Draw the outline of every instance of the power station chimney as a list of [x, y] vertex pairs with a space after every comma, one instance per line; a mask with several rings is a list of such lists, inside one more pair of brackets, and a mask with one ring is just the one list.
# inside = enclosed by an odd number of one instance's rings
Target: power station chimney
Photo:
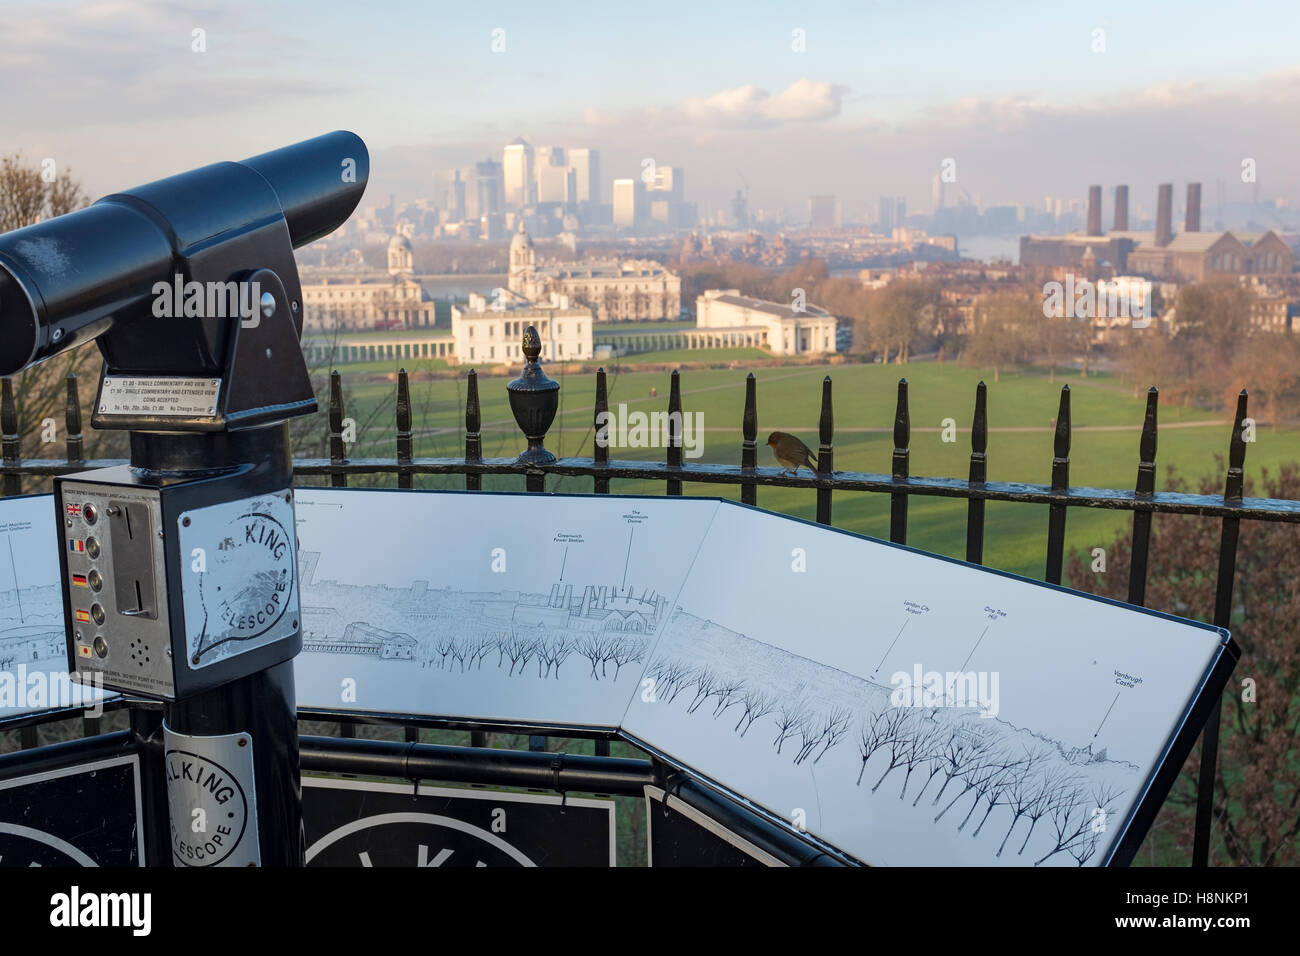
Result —
[[1185, 232], [1199, 232], [1201, 215], [1201, 183], [1189, 183], [1187, 189], [1187, 196], [1185, 218]]
[[1115, 199], [1114, 224], [1112, 228], [1116, 231], [1127, 231], [1129, 227], [1128, 206], [1128, 185], [1116, 186]]
[[1100, 185], [1091, 185], [1089, 189], [1087, 220], [1087, 235], [1094, 236], [1102, 234], [1101, 219], [1102, 190]]
[[1172, 237], [1172, 184], [1159, 184], [1155, 232], [1155, 244], [1158, 248], [1168, 244]]

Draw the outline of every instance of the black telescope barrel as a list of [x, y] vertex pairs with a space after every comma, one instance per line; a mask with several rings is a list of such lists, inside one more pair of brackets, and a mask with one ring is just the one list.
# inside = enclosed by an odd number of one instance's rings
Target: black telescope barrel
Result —
[[110, 328], [115, 315], [147, 310], [154, 283], [169, 274], [175, 257], [170, 239], [153, 220], [140, 211], [117, 203], [98, 203], [82, 210], [0, 235], [0, 375], [10, 375], [45, 358], [90, 341]]
[[295, 249], [316, 240], [336, 230], [355, 209], [365, 189], [369, 174], [369, 156], [364, 142], [352, 132], [337, 131], [244, 160], [239, 164], [257, 170], [270, 184], [281, 201]]
[[218, 163], [106, 197], [87, 208], [0, 236], [0, 375], [8, 375], [91, 340], [111, 329], [115, 322], [148, 315], [155, 283], [172, 281], [181, 257], [251, 224], [284, 217], [293, 247], [299, 247], [333, 232], [351, 215], [363, 194], [369, 175], [369, 154], [362, 140], [351, 132], [337, 131], [236, 163]]

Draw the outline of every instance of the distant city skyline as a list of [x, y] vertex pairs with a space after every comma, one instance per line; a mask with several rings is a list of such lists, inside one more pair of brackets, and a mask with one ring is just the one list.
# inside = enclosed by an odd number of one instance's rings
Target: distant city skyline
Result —
[[[599, 193], [610, 203], [614, 179], [637, 179], [646, 159], [688, 172], [687, 201], [699, 203], [701, 215], [720, 208], [748, 181], [751, 207], [805, 217], [810, 196], [835, 196], [845, 221], [872, 219], [882, 196], [902, 198], [909, 212], [930, 209], [936, 171], [952, 158], [957, 181], [944, 184], [945, 197], [980, 196], [983, 205], [1024, 204], [1039, 208], [1045, 194], [1084, 202], [1090, 184], [1129, 185], [1136, 213], [1161, 182], [1204, 182], [1207, 217], [1217, 204], [1219, 181], [1227, 203], [1300, 201], [1300, 126], [1300, 73], [1293, 47], [1300, 7], [1277, 0], [1246, 0], [1226, 15], [1221, 5], [1193, 0], [1171, 10], [1108, 1], [1052, 10], [1016, 0], [982, 11], [955, 2], [827, 4], [812, 10], [783, 4], [656, 5], [651, 12], [574, 2], [562, 18], [530, 5], [438, 9], [400, 0], [375, 9], [289, 0], [270, 30], [261, 7], [243, 1], [187, 11], [153, 0], [131, 3], [60, 0], [7, 4], [0, 82], [24, 95], [6, 98], [3, 150], [69, 167], [95, 197], [217, 159], [235, 159], [339, 127], [356, 130], [372, 150], [371, 204], [392, 193], [406, 199], [434, 196], [434, 171], [499, 161], [508, 142], [590, 148], [599, 152]], [[1256, 182], [1242, 182], [1241, 163], [1254, 160]]]

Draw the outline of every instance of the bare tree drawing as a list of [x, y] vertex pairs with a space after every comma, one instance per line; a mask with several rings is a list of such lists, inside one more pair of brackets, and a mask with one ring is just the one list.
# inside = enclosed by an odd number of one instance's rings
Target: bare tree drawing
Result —
[[823, 728], [822, 735], [823, 745], [820, 751], [814, 759], [814, 765], [847, 734], [852, 722], [852, 714], [848, 707], [837, 706], [832, 708], [823, 722]]
[[630, 637], [625, 637], [617, 640], [613, 645], [610, 652], [610, 657], [616, 665], [614, 680], [617, 681], [622, 666], [641, 661], [646, 647], [646, 641], [640, 638]]
[[899, 796], [900, 801], [904, 799], [913, 772], [920, 766], [930, 763], [944, 733], [943, 729], [935, 724], [932, 717], [924, 716], [917, 722], [918, 727], [911, 737], [903, 757], [906, 772]]
[[712, 669], [702, 666], [696, 670], [694, 677], [695, 693], [693, 700], [686, 710], [688, 714], [693, 714], [707, 698], [712, 695], [720, 679]]
[[1104, 783], [1095, 783], [1091, 791], [1086, 793], [1080, 785], [1064, 790], [1058, 789], [1057, 798], [1049, 813], [1055, 846], [1033, 863], [1036, 867], [1058, 853], [1067, 851], [1080, 867], [1096, 852], [1099, 833], [1104, 829], [1104, 817], [1120, 791]]
[[985, 740], [970, 742], [955, 736], [956, 745], [949, 745], [943, 749], [943, 772], [946, 779], [930, 805], [936, 807], [953, 779], [962, 779], [968, 768], [981, 762], [989, 745]]
[[856, 784], [860, 786], [868, 761], [872, 755], [891, 743], [904, 721], [906, 712], [900, 708], [892, 708], [875, 712], [862, 723], [858, 748], [861, 760], [861, 765]]
[[1002, 773], [994, 776], [985, 790], [980, 793], [975, 802], [977, 806], [981, 798], [985, 801], [986, 809], [978, 824], [972, 832], [972, 838], [977, 838], [988, 818], [998, 806], [1010, 804], [1012, 793], [1016, 786], [1018, 777], [1026, 765], [1027, 756], [1004, 768]]
[[574, 651], [576, 647], [576, 641], [566, 633], [561, 633], [544, 642], [539, 661], [545, 660], [545, 676], [551, 676], [553, 670], [554, 676], [558, 680], [560, 666]]
[[980, 750], [978, 755], [969, 760], [957, 776], [964, 784], [963, 788], [934, 818], [936, 822], [953, 806], [972, 790], [977, 790], [976, 799], [981, 790], [987, 787], [992, 778], [1003, 771], [1005, 765], [1003, 755], [988, 748]]
[[1062, 793], [1075, 789], [1081, 784], [1081, 778], [1064, 767], [1054, 766], [1044, 773], [1034, 791], [1034, 795], [1025, 813], [1026, 817], [1030, 820], [1030, 826], [1016, 855], [1022, 855], [1039, 820], [1052, 811]]
[[1121, 791], [1105, 782], [1095, 782], [1090, 792], [1093, 805], [1087, 812], [1088, 824], [1087, 830], [1065, 848], [1075, 860], [1078, 866], [1082, 867], [1093, 855], [1097, 850], [1101, 833], [1105, 832], [1109, 816], [1114, 812], [1112, 804]]
[[716, 719], [728, 709], [741, 701], [740, 689], [743, 685], [743, 681], [737, 677], [726, 678], [720, 677], [709, 696], [717, 698], [717, 702], [713, 710], [713, 717]]
[[448, 655], [450, 654], [454, 645], [454, 638], [447, 636], [438, 636], [434, 642], [434, 651], [439, 656], [439, 661], [438, 665], [439, 669], [445, 669]]
[[1012, 819], [995, 855], [1000, 857], [1012, 833], [1022, 817], [1029, 813], [1038, 799], [1043, 783], [1047, 779], [1044, 773], [1044, 765], [1051, 760], [1051, 752], [1042, 750], [1026, 751], [1026, 757], [1016, 774], [1007, 796], [1007, 804], [1012, 815]]
[[915, 711], [903, 708], [896, 708], [895, 712], [898, 716], [886, 745], [888, 749], [889, 763], [884, 772], [870, 791], [874, 793], [878, 790], [890, 773], [906, 761], [909, 748], [914, 737]]
[[799, 733], [811, 716], [807, 709], [807, 703], [802, 695], [803, 685], [800, 685], [797, 694], [793, 695], [785, 702], [777, 705], [776, 716], [778, 732], [773, 742], [779, 755], [786, 741]]
[[577, 650], [580, 655], [588, 659], [590, 663], [591, 677], [598, 679], [603, 675], [597, 673], [597, 668], [601, 666], [603, 674], [604, 665], [612, 656], [611, 638], [602, 632], [593, 632], [585, 635], [578, 641]]
[[743, 711], [740, 719], [733, 730], [738, 730], [742, 739], [754, 722], [772, 712], [775, 707], [775, 701], [764, 692], [756, 688], [748, 688], [742, 696], [741, 701]]

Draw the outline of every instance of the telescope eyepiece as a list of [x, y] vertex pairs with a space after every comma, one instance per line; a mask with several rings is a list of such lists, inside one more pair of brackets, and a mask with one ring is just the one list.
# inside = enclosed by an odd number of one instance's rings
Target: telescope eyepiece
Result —
[[35, 354], [38, 327], [35, 309], [23, 287], [0, 260], [0, 375], [8, 375], [26, 366]]

